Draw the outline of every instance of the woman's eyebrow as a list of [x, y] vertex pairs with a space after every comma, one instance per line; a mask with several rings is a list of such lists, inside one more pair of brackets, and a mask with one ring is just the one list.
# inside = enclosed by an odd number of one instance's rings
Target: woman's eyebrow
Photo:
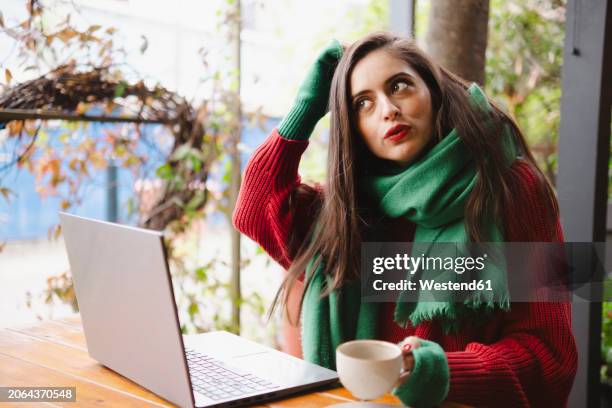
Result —
[[[385, 81], [385, 86], [386, 86], [398, 78], [403, 77], [408, 77], [413, 80], [414, 80], [414, 76], [410, 73], [402, 71], [392, 75], [386, 80]], [[354, 101], [355, 99], [363, 94], [370, 92], [367, 88], [351, 96], [351, 101]]]
[[351, 96], [351, 102], [352, 102], [360, 96], [369, 92], [369, 90], [365, 89]]
[[385, 85], [387, 85], [392, 82], [396, 79], [402, 77], [408, 77], [413, 80], [414, 80], [414, 75], [413, 75], [410, 73], [402, 71], [395, 74], [390, 77], [385, 81]]

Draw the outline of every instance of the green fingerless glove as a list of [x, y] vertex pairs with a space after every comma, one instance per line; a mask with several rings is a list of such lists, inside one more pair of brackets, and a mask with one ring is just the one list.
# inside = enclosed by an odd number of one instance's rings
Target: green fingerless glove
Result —
[[414, 366], [410, 375], [406, 381], [401, 385], [393, 390], [393, 394], [397, 396], [403, 404], [417, 408], [438, 406], [446, 397], [449, 390], [450, 373], [445, 352], [436, 342], [420, 339], [421, 346], [413, 350]]
[[297, 140], [307, 140], [310, 136], [316, 124], [327, 113], [331, 84], [336, 66], [343, 53], [342, 45], [338, 41], [334, 39], [320, 54], [310, 69], [305, 79], [299, 89], [293, 106], [278, 127], [278, 131], [281, 136], [286, 139]]

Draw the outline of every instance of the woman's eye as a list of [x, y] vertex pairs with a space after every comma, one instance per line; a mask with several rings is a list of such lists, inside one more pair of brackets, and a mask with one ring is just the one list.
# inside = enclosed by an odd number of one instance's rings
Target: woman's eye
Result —
[[355, 104], [355, 107], [357, 111], [360, 111], [369, 107], [370, 103], [370, 101], [366, 99], [360, 99], [362, 100], [358, 100]]
[[408, 82], [403, 80], [399, 80], [394, 83], [392, 88], [393, 92], [400, 92], [408, 88], [409, 84]]

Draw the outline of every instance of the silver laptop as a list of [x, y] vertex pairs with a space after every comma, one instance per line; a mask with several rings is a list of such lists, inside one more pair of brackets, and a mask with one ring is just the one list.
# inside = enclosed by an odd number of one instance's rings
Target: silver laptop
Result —
[[223, 331], [205, 333], [197, 335], [181, 335], [162, 233], [60, 213], [61, 224], [88, 349], [90, 356], [111, 369], [170, 401], [184, 407], [232, 406], [250, 404], [337, 382], [337, 376], [335, 372]]

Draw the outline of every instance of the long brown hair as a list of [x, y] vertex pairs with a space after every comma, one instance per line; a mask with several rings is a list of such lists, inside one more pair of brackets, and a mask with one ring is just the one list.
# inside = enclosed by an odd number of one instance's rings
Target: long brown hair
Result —
[[[538, 167], [522, 133], [513, 119], [500, 110], [491, 99], [492, 112], [486, 113], [470, 104], [467, 91], [469, 83], [433, 62], [410, 38], [400, 37], [384, 32], [369, 34], [346, 49], [336, 68], [331, 87], [330, 100], [331, 119], [328, 152], [327, 181], [322, 194], [304, 185], [294, 195], [311, 195], [314, 201], [314, 221], [304, 240], [290, 244], [294, 259], [270, 309], [271, 314], [279, 301], [286, 306], [293, 286], [314, 257], [313, 271], [324, 261], [324, 272], [331, 278], [323, 296], [339, 288], [346, 282], [359, 277], [361, 242], [372, 218], [372, 210], [357, 185], [358, 178], [367, 170], [369, 161], [375, 160], [356, 130], [356, 119], [350, 101], [350, 79], [352, 71], [358, 62], [374, 50], [383, 49], [411, 66], [425, 82], [431, 94], [434, 145], [455, 128], [474, 158], [477, 172], [477, 181], [466, 203], [465, 214], [465, 227], [471, 241], [486, 241], [480, 228], [488, 211], [501, 226], [505, 209], [510, 208], [517, 198], [512, 193], [515, 183], [505, 163], [501, 137], [492, 137], [491, 133], [501, 134], [504, 124], [510, 127], [520, 154], [539, 180], [540, 193], [548, 211], [548, 216], [554, 221], [558, 216], [558, 207], [553, 188]], [[310, 282], [310, 276], [306, 276], [305, 292]]]

